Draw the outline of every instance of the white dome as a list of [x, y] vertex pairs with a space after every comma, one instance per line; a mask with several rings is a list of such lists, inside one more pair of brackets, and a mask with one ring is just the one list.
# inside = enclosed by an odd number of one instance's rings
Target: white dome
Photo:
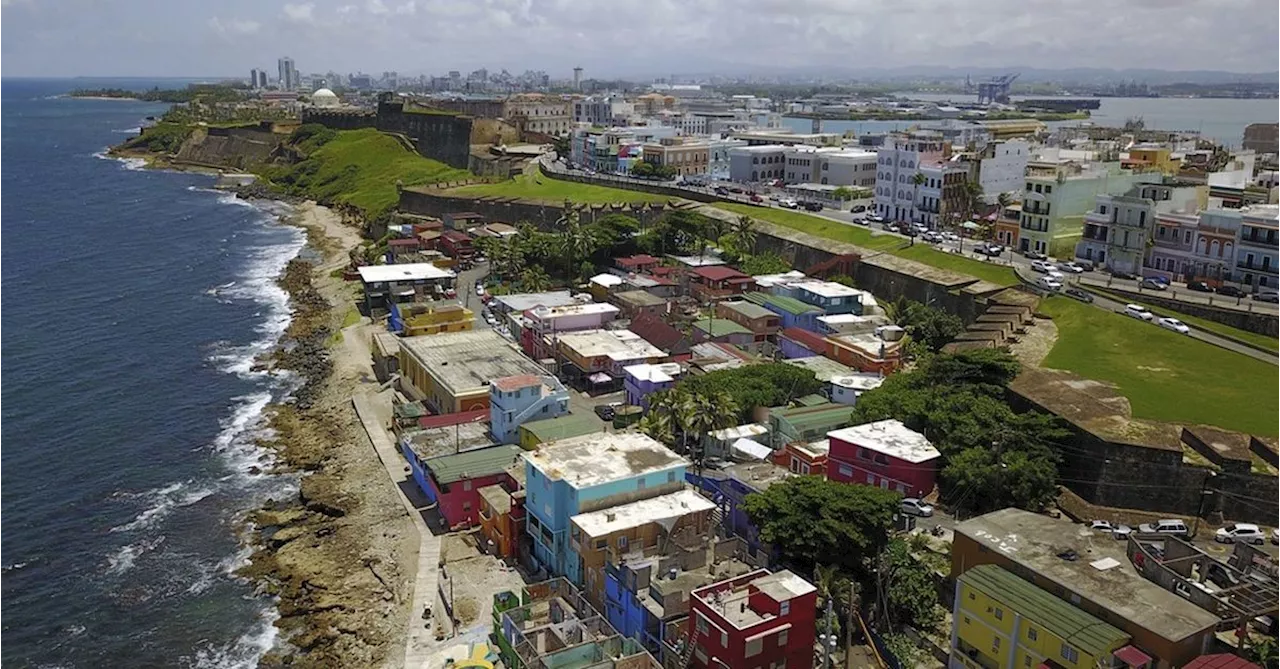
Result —
[[311, 96], [311, 101], [314, 106], [335, 106], [339, 105], [339, 99], [337, 95], [327, 88], [322, 88], [315, 91]]

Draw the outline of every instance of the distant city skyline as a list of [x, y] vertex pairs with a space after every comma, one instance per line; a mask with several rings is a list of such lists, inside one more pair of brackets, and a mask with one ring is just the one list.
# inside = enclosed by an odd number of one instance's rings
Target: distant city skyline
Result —
[[214, 4], [67, 1], [3, 0], [3, 74], [9, 76], [244, 76], [252, 67], [266, 68], [286, 54], [301, 64], [300, 72], [402, 72], [402, 76], [472, 69], [543, 69], [555, 80], [572, 80], [575, 65], [585, 68], [583, 78], [649, 78], [689, 72], [769, 76], [830, 71], [848, 76], [857, 71], [907, 67], [1032, 68], [1107, 68], [1255, 73], [1275, 71], [1280, 10], [1273, 0], [1134, 0], [1112, 4], [1009, 0], [935, 4], [924, 0], [617, 0], [602, 12], [600, 4], [578, 0], [533, 1], [519, 0], [324, 0], [263, 3], [235, 0]]

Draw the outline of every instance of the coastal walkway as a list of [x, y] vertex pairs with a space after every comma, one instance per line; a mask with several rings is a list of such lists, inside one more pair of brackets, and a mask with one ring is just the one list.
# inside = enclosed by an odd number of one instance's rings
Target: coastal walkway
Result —
[[[352, 399], [355, 410], [379, 458], [400, 494], [401, 500], [420, 535], [417, 567], [409, 616], [403, 667], [414, 669], [428, 666], [438, 655], [445, 643], [436, 641], [434, 631], [437, 625], [442, 626], [446, 640], [453, 635], [453, 630], [440, 597], [438, 588], [441, 538], [430, 531], [420, 510], [409, 497], [405, 490], [416, 490], [416, 485], [406, 470], [407, 466], [392, 437], [383, 426], [390, 417], [377, 410], [379, 406], [390, 407], [390, 399], [377, 394], [356, 393]], [[422, 613], [429, 606], [432, 611], [431, 622], [423, 620]]]

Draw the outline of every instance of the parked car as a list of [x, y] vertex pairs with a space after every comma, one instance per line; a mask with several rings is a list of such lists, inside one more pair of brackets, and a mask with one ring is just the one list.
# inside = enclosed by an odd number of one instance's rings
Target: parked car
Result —
[[1163, 291], [1168, 289], [1168, 283], [1153, 277], [1149, 277], [1142, 279], [1140, 286], [1152, 290]]
[[854, 213], [859, 213], [867, 211], [867, 207], [864, 205], [858, 204], [860, 205], [854, 205], [851, 210]]
[[1147, 321], [1151, 321], [1154, 317], [1152, 313], [1146, 308], [1135, 304], [1126, 304], [1124, 308], [1123, 313], [1132, 317]]
[[475, 294], [482, 297], [485, 293], [484, 285], [480, 283], [475, 283]]
[[941, 242], [943, 238], [941, 234], [935, 231], [930, 231], [922, 234], [922, 239], [927, 242], [936, 243]]
[[1074, 262], [1081, 267], [1085, 271], [1092, 271], [1096, 269], [1096, 267], [1093, 261], [1088, 259], [1083, 259], [1077, 258]]
[[1058, 291], [1062, 289], [1063, 283], [1057, 278], [1048, 275], [1038, 278], [1037, 285], [1042, 288], [1053, 291]]
[[1174, 331], [1183, 334], [1190, 334], [1190, 329], [1186, 324], [1175, 318], [1169, 317], [1166, 317], [1158, 319], [1157, 323], [1160, 327]]
[[788, 209], [797, 209], [798, 205], [796, 201], [792, 199], [781, 199], [778, 203], [779, 206]]
[[1244, 292], [1237, 287], [1229, 285], [1221, 285], [1215, 291], [1217, 294], [1229, 297], [1244, 297]]
[[749, 197], [750, 201], [754, 203], [761, 203], [765, 201], [758, 195], [753, 193]]
[[1153, 534], [1166, 534], [1190, 538], [1190, 530], [1183, 521], [1175, 519], [1164, 519], [1153, 523], [1149, 523], [1141, 524], [1138, 529], [1139, 533]]
[[871, 217], [866, 216], [862, 217], [856, 217], [853, 219], [855, 223], [866, 226], [870, 226], [872, 223]]
[[1280, 303], [1280, 292], [1269, 290], [1260, 290], [1252, 295], [1252, 299], [1256, 301], [1272, 303]]
[[593, 410], [599, 418], [605, 421], [612, 421], [616, 414], [615, 407], [606, 404], [604, 405], [596, 405]]
[[1035, 260], [1030, 263], [1030, 268], [1034, 271], [1042, 273], [1047, 273], [1054, 269], [1052, 264], [1046, 260], [1040, 259], [1042, 260]]
[[804, 202], [802, 206], [808, 211], [815, 212], [821, 212], [824, 208], [823, 204], [816, 202]]
[[1078, 288], [1069, 288], [1064, 291], [1066, 295], [1086, 303], [1092, 303], [1095, 297], [1091, 294]]
[[1257, 524], [1237, 523], [1220, 528], [1215, 534], [1214, 538], [1216, 542], [1228, 544], [1238, 542], [1260, 545], [1266, 543], [1266, 533]]
[[728, 189], [730, 193], [736, 194], [740, 194], [744, 193], [744, 190], [738, 187], [731, 187]]
[[997, 257], [1003, 254], [1005, 250], [1003, 246], [992, 243], [984, 243], [976, 246], [974, 250], [976, 253], [993, 257]]
[[1192, 291], [1210, 293], [1214, 290], [1210, 285], [1203, 281], [1187, 282], [1187, 288]]
[[1126, 540], [1133, 531], [1129, 526], [1122, 524], [1096, 520], [1090, 523], [1090, 529], [1094, 531], [1111, 535], [1115, 540]]
[[1095, 531], [1109, 533], [1114, 530], [1115, 525], [1109, 521], [1101, 520], [1094, 520], [1089, 522], [1089, 529]]
[[1057, 267], [1062, 271], [1077, 274], [1083, 273], [1085, 271], [1084, 267], [1073, 261], [1066, 261], [1058, 263]]
[[1029, 249], [1022, 251], [1022, 255], [1026, 258], [1030, 260], [1036, 260], [1040, 261], [1047, 260], [1046, 254], [1036, 251]]
[[912, 515], [922, 517], [931, 517], [934, 511], [932, 506], [917, 498], [904, 498], [901, 503], [900, 510], [902, 514]]
[[1127, 272], [1119, 270], [1112, 270], [1111, 274], [1113, 278], [1125, 280], [1136, 280], [1138, 279], [1137, 275]]
[[457, 292], [453, 287], [445, 289], [444, 294], [447, 299], [452, 299], [457, 298]]
[[730, 191], [726, 188], [722, 186], [719, 186], [714, 189], [715, 194], [723, 196], [728, 195]]
[[871, 213], [865, 218], [869, 221], [875, 223], [882, 223], [885, 221], [884, 217], [879, 214], [875, 213]]

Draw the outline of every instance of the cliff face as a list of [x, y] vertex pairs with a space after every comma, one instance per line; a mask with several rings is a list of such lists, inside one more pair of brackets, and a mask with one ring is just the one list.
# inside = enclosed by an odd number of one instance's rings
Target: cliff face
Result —
[[276, 148], [287, 136], [254, 128], [210, 128], [195, 131], [179, 148], [175, 157], [176, 162], [212, 167], [242, 170], [267, 162]]

